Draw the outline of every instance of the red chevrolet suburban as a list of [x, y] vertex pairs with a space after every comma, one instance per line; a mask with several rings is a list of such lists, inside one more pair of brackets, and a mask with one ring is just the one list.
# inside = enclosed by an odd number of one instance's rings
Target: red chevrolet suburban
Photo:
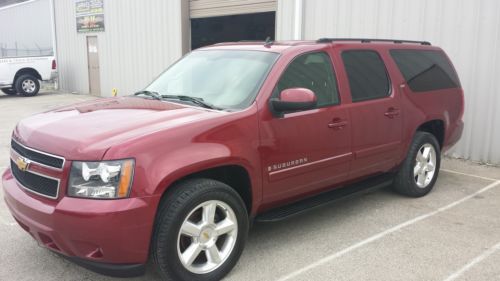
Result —
[[390, 185], [398, 192], [411, 197], [422, 197], [431, 191], [438, 176], [441, 153], [457, 142], [462, 134], [464, 103], [463, 92], [457, 75], [449, 59], [441, 49], [421, 41], [322, 38], [316, 41], [223, 43], [195, 50], [173, 65], [142, 91], [132, 96], [95, 100], [64, 107], [38, 114], [20, 121], [12, 134], [10, 166], [3, 174], [4, 199], [17, 223], [42, 245], [89, 269], [113, 276], [143, 275], [146, 263], [150, 257], [163, 278], [177, 280], [219, 280], [232, 269], [242, 252], [251, 222], [278, 220], [359, 192]]

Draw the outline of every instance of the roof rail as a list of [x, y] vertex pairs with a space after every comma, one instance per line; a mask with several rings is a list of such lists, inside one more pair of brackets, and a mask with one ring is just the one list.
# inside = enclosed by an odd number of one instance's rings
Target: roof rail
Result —
[[392, 39], [380, 39], [360, 38], [321, 38], [316, 41], [318, 43], [331, 43], [337, 41], [360, 41], [361, 43], [382, 42], [391, 42], [396, 44], [411, 43], [425, 45], [431, 45], [431, 43], [427, 41], [404, 40]]

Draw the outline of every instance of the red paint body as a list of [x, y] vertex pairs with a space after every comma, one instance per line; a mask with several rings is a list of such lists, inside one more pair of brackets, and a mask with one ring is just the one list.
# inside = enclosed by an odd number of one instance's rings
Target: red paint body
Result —
[[[443, 150], [458, 142], [462, 132], [463, 92], [460, 88], [415, 94], [406, 86], [402, 75], [389, 54], [391, 48], [441, 50], [437, 47], [412, 44], [373, 43], [368, 44], [343, 42], [314, 44], [309, 42], [290, 44], [276, 44], [269, 47], [255, 44], [215, 45], [209, 49], [237, 49], [279, 52], [280, 56], [265, 81], [254, 103], [243, 111], [225, 112], [177, 104], [131, 97], [105, 99], [78, 104], [35, 115], [20, 121], [13, 134], [13, 138], [28, 147], [64, 157], [66, 161], [63, 171], [56, 173], [35, 165], [31, 168], [61, 179], [58, 198], [54, 201], [23, 190], [13, 177], [10, 169], [6, 170], [2, 178], [6, 202], [16, 220], [42, 244], [63, 254], [106, 263], [145, 263], [148, 257], [149, 245], [155, 217], [161, 197], [171, 184], [185, 176], [211, 168], [229, 165], [244, 167], [250, 177], [251, 189], [251, 217], [266, 210], [372, 175], [395, 170], [403, 160], [417, 128], [429, 120], [441, 120], [445, 126]], [[333, 106], [287, 114], [282, 118], [275, 118], [269, 108], [269, 101], [272, 91], [285, 68], [296, 55], [319, 50], [329, 53], [337, 77], [341, 103]], [[115, 200], [96, 200], [66, 197], [67, 184], [71, 160], [99, 160], [135, 158], [136, 167], [130, 198]], [[369, 49], [378, 51], [385, 63], [392, 85], [392, 95], [388, 98], [351, 103], [349, 86], [340, 53], [350, 49]], [[276, 169], [272, 166], [282, 163], [286, 168]]]

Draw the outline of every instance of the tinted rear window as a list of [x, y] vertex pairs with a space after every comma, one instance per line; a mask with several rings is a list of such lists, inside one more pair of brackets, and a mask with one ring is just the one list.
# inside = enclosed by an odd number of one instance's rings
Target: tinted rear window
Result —
[[355, 50], [351, 51], [346, 51], [342, 53], [342, 57], [349, 81], [351, 93], [352, 101], [355, 102], [386, 97], [390, 94], [389, 80], [384, 63], [377, 52], [369, 50]]
[[404, 77], [411, 90], [415, 92], [419, 92], [455, 88], [459, 87], [459, 80], [453, 68], [443, 52], [439, 51], [421, 50], [391, 50], [390, 53]]

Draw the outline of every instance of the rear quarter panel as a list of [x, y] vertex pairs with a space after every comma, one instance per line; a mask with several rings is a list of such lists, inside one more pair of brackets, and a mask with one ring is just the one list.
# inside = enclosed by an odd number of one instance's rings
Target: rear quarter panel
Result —
[[[443, 150], [447, 149], [457, 142], [460, 137], [463, 124], [462, 120], [464, 109], [464, 100], [462, 87], [422, 92], [413, 92], [408, 85], [392, 57], [390, 56], [389, 51], [395, 48], [387, 48], [388, 57], [386, 63], [392, 65], [394, 70], [393, 77], [396, 77], [394, 83], [401, 95], [401, 106], [403, 110], [403, 134], [402, 138], [405, 145], [404, 151], [407, 151], [415, 133], [419, 126], [429, 121], [435, 120], [439, 120], [443, 121], [445, 131], [443, 145]], [[449, 59], [441, 48], [430, 46], [421, 46], [417, 47], [409, 45], [402, 45], [399, 49], [433, 50], [442, 52]], [[398, 161], [402, 162], [406, 156], [405, 152]], [[450, 60], [450, 64], [453, 65]]]

